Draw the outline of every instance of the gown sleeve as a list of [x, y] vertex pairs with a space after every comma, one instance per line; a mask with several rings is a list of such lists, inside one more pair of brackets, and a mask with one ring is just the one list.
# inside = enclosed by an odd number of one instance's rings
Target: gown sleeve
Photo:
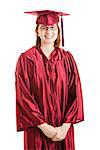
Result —
[[42, 114], [39, 109], [38, 105], [35, 100], [33, 96], [30, 93], [30, 80], [27, 64], [26, 59], [24, 55], [24, 53], [22, 53], [19, 58], [16, 66], [15, 76], [15, 80], [16, 96], [16, 117], [17, 131], [23, 131], [27, 128], [29, 127], [33, 127], [43, 123], [45, 122], [44, 119], [44, 118]]
[[76, 63], [71, 53], [69, 51], [68, 54], [68, 62], [69, 60], [68, 65], [69, 70], [68, 73], [68, 101], [66, 109], [65, 114], [64, 122], [66, 123], [70, 123], [74, 124], [80, 122], [84, 120], [83, 102], [82, 90], [81, 85], [80, 78], [77, 67]]

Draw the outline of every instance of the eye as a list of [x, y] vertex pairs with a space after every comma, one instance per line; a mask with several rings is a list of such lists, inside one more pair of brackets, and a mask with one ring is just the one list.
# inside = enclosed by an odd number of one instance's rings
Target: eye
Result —
[[42, 30], [46, 30], [46, 26], [41, 26], [40, 29]]
[[53, 25], [51, 28], [52, 29], [54, 29]]
[[52, 26], [51, 28], [52, 30], [56, 30], [58, 28], [56, 26]]

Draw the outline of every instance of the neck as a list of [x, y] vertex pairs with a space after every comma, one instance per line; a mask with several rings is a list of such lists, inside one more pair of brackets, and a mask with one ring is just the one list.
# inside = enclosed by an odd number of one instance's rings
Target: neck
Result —
[[45, 44], [45, 45], [41, 43], [41, 46], [40, 46], [43, 51], [43, 52], [50, 53], [54, 50], [54, 45], [52, 44]]

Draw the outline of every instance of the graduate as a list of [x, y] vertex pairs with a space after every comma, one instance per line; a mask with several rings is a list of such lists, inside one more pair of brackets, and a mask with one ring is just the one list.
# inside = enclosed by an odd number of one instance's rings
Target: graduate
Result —
[[[70, 14], [48, 10], [43, 10], [39, 11], [24, 12], [30, 14], [37, 16], [36, 23], [37, 24], [36, 29], [36, 36], [37, 34], [36, 44], [25, 52], [21, 54], [17, 62], [15, 75], [16, 79], [15, 86], [16, 84], [16, 117], [17, 131], [24, 131], [24, 150], [75, 150], [74, 133], [74, 124], [78, 123], [84, 120], [83, 100], [80, 79], [76, 63], [72, 54], [68, 51], [66, 51], [62, 48], [60, 48], [60, 43], [62, 42], [62, 46], [64, 46], [63, 27], [63, 20], [62, 16], [67, 16]], [[61, 16], [61, 31], [58, 24]], [[60, 32], [62, 33], [62, 40], [61, 39]]]

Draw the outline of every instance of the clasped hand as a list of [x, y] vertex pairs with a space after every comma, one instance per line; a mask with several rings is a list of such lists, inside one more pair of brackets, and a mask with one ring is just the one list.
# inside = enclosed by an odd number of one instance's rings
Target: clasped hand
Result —
[[63, 125], [57, 127], [53, 127], [53, 126], [46, 123], [43, 124], [39, 126], [38, 126], [47, 137], [53, 139], [51, 140], [55, 142], [58, 141], [63, 141], [61, 140], [65, 139], [66, 136], [69, 128], [70, 127], [70, 123], [63, 123]]
[[51, 140], [55, 142], [58, 141], [63, 141], [61, 140], [65, 139], [66, 136], [69, 128], [70, 126], [70, 124], [69, 123], [65, 123], [61, 126], [57, 127], [55, 127], [56, 133], [56, 135], [50, 139], [53, 139]]

